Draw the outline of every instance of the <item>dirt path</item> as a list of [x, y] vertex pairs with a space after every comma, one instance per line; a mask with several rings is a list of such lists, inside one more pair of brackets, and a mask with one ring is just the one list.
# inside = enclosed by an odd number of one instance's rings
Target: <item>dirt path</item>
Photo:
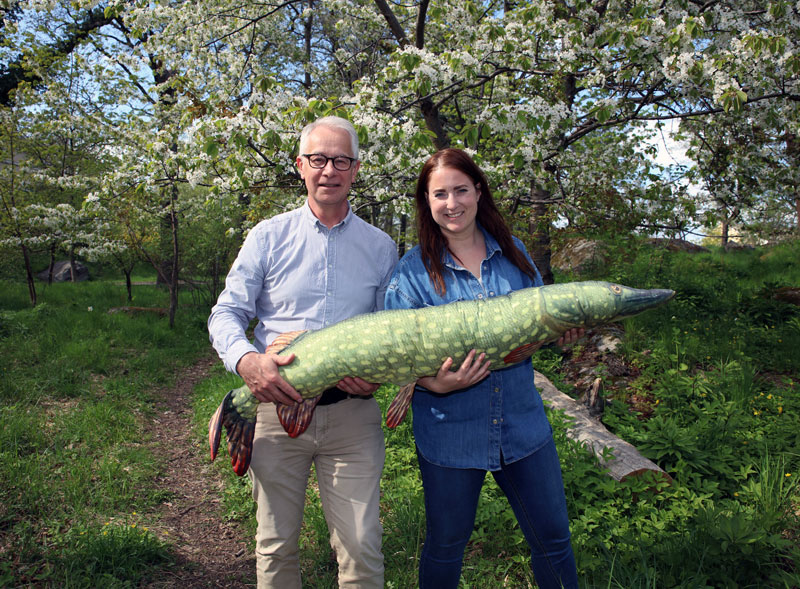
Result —
[[162, 391], [156, 415], [145, 429], [152, 436], [153, 452], [162, 457], [165, 469], [155, 484], [169, 490], [174, 495], [150, 514], [151, 530], [173, 546], [176, 557], [176, 563], [142, 586], [153, 589], [169, 589], [218, 588], [239, 589], [255, 587], [255, 560], [241, 525], [224, 521], [220, 502], [222, 483], [210, 468], [207, 449], [192, 435], [191, 396], [195, 384], [208, 376], [209, 369], [218, 359], [207, 357], [178, 377], [176, 387]]

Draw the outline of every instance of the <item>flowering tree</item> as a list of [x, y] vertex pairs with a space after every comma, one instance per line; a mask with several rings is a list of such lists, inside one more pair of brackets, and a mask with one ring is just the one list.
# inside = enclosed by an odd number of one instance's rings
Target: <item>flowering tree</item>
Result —
[[[168, 227], [166, 245], [142, 251], [157, 267], [171, 259], [168, 282], [176, 287], [182, 236], [178, 228], [210, 200], [222, 214], [217, 225], [221, 239], [302, 201], [302, 185], [293, 166], [298, 133], [304, 123], [324, 114], [343, 114], [355, 122], [362, 140], [362, 168], [352, 193], [356, 211], [404, 241], [414, 181], [421, 163], [434, 149], [450, 145], [470, 149], [487, 172], [506, 216], [528, 240], [540, 269], [549, 276], [550, 231], [555, 222], [577, 232], [683, 230], [699, 222], [693, 195], [670, 184], [648, 154], [647, 123], [678, 119], [709, 125], [720, 116], [758, 121], [761, 128], [786, 128], [787, 137], [797, 137], [799, 8], [791, 2], [668, 0], [478, 1], [448, 0], [389, 3], [384, 0], [288, 0], [276, 3], [226, 0], [174, 1], [167, 3], [30, 0], [21, 6], [61, 16], [66, 31], [80, 31], [88, 76], [117, 101], [116, 114], [122, 122], [109, 132], [121, 164], [105, 177], [97, 197], [116, 203], [130, 202], [150, 220], [149, 228]], [[775, 193], [788, 176], [775, 175]]]

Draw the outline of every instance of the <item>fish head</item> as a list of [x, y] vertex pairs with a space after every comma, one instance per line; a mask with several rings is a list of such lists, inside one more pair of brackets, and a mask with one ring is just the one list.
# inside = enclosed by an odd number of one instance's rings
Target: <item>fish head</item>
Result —
[[667, 302], [674, 296], [675, 291], [668, 289], [639, 289], [613, 283], [603, 282], [591, 282], [585, 284], [580, 293], [581, 302], [585, 315], [585, 325], [590, 326], [616, 321], [633, 316]]

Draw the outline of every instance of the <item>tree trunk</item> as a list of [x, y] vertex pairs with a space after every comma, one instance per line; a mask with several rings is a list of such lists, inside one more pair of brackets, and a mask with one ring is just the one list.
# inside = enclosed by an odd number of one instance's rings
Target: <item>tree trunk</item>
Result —
[[69, 255], [70, 275], [70, 281], [74, 283], [77, 282], [77, 271], [75, 265], [74, 247], [70, 247]]
[[[634, 446], [609, 432], [599, 421], [591, 418], [588, 409], [557, 389], [548, 379], [535, 371], [535, 384], [543, 399], [554, 409], [561, 410], [574, 421], [567, 432], [568, 438], [581, 442], [596, 455], [601, 464], [607, 469], [610, 476], [618, 481], [652, 472], [669, 482], [673, 481], [670, 475], [654, 463], [642, 455]], [[612, 451], [613, 457], [609, 459], [602, 458], [606, 447]]]
[[554, 280], [551, 265], [551, 250], [550, 223], [548, 214], [550, 194], [539, 186], [535, 181], [531, 181], [531, 195], [533, 203], [531, 207], [531, 215], [529, 223], [529, 231], [532, 237], [533, 245], [531, 256], [541, 275], [545, 285], [553, 284]]
[[211, 301], [216, 301], [218, 297], [218, 293], [220, 292], [220, 257], [218, 251], [214, 256], [212, 264], [211, 289]]
[[406, 251], [406, 237], [408, 218], [407, 214], [401, 214], [400, 221], [400, 230], [398, 238], [398, 254], [401, 259], [404, 256]]
[[125, 275], [126, 283], [127, 298], [128, 302], [132, 302], [132, 283], [131, 276], [132, 270], [125, 268], [124, 267], [123, 271]]
[[170, 202], [169, 217], [171, 229], [172, 243], [172, 260], [169, 289], [170, 295], [169, 318], [169, 324], [170, 328], [174, 327], [174, 322], [178, 304], [179, 257], [178, 226], [178, 220], [176, 210], [177, 194], [178, 190], [176, 185], [173, 184], [170, 189]]
[[56, 258], [56, 248], [55, 244], [52, 244], [49, 249], [49, 258], [48, 275], [47, 284], [52, 285], [53, 281], [54, 269]]
[[727, 218], [724, 218], [721, 223], [721, 246], [723, 249], [727, 248], [728, 243], [729, 239], [729, 224]]
[[37, 295], [35, 287], [35, 283], [30, 261], [30, 256], [27, 247], [23, 244], [21, 246], [26, 272], [26, 277], [29, 290], [29, 295], [32, 307], [35, 307], [37, 303]]

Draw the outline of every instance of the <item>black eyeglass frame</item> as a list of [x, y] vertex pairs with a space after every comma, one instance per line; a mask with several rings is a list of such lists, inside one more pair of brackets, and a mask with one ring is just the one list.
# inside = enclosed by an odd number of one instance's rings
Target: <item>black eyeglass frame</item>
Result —
[[[351, 169], [354, 163], [358, 161], [357, 158], [353, 158], [348, 156], [341, 156], [329, 157], [323, 154], [315, 153], [309, 154], [300, 154], [308, 160], [309, 166], [315, 169], [324, 169], [327, 165], [328, 161], [332, 161], [334, 169], [341, 171], [347, 171]], [[321, 158], [325, 158], [324, 164], [320, 166], [314, 165], [311, 160], [312, 157]], [[337, 161], [345, 160], [349, 163], [346, 168], [337, 167]]]

